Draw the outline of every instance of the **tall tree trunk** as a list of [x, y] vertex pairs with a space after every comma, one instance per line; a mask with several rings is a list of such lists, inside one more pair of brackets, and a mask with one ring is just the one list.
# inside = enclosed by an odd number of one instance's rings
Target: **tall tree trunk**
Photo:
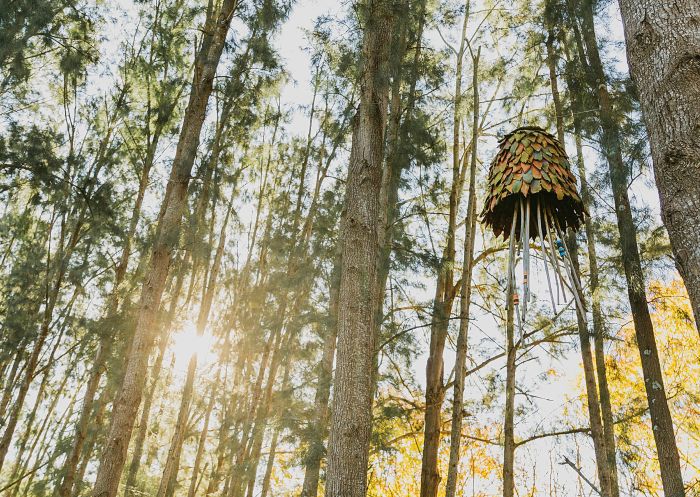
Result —
[[[261, 407], [256, 425], [256, 431], [248, 458], [249, 470], [246, 497], [253, 497], [257, 475], [257, 470], [261, 456], [262, 444], [265, 430], [269, 421], [272, 396], [272, 388], [274, 385], [276, 373], [271, 367], [270, 375], [274, 375], [268, 380], [268, 388], [264, 402]], [[287, 388], [288, 384], [290, 370], [289, 357], [286, 357], [281, 390], [283, 391]], [[288, 345], [283, 349], [288, 350], [290, 345]], [[279, 432], [276, 427], [275, 435]]]
[[[156, 497], [172, 497], [176, 484], [180, 458], [187, 429], [190, 407], [192, 400], [197, 363], [197, 355], [192, 355], [189, 362], [178, 415], [175, 427], [158, 491]], [[205, 286], [205, 294], [199, 310], [196, 332], [198, 336], [202, 336], [207, 326], [212, 305], [218, 282], [219, 273], [226, 241], [226, 231], [232, 210], [233, 200], [233, 192], [222, 224], [217, 248], [209, 275], [209, 280]]]
[[271, 441], [266, 464], [266, 470], [263, 479], [261, 490], [260, 497], [266, 497], [270, 489], [272, 473], [273, 473], [275, 457], [281, 428], [276, 426]]
[[340, 272], [340, 264], [338, 260], [334, 267], [331, 285], [328, 317], [324, 336], [322, 356], [319, 366], [318, 380], [314, 400], [314, 420], [316, 427], [312, 432], [312, 438], [309, 443], [309, 448], [305, 458], [305, 470], [302, 488], [301, 497], [317, 497], [321, 462], [324, 455], [324, 443], [328, 430], [329, 411], [328, 407], [333, 373], [333, 363], [336, 349], [338, 297], [339, 287], [336, 274]]
[[212, 385], [211, 391], [204, 416], [204, 420], [202, 429], [199, 438], [193, 466], [191, 479], [188, 491], [188, 497], [195, 497], [199, 475], [204, 454], [205, 447], [208, 434], [211, 415], [217, 396], [220, 380], [220, 370], [218, 370], [216, 378]]
[[369, 0], [360, 7], [365, 24], [361, 56], [360, 86], [361, 90], [360, 105], [355, 119], [346, 187], [343, 218], [340, 231], [342, 266], [340, 277], [337, 362], [330, 434], [326, 488], [326, 497], [363, 497], [366, 492], [369, 446], [371, 432], [374, 354], [375, 354], [377, 261], [379, 254], [379, 231], [381, 227], [380, 196], [389, 90], [389, 51], [394, 12], [391, 2], [384, 0]]
[[142, 397], [149, 357], [153, 342], [153, 334], [160, 303], [171, 261], [172, 252], [177, 246], [192, 168], [199, 142], [199, 137], [206, 113], [207, 104], [213, 87], [213, 82], [234, 11], [238, 0], [225, 0], [218, 11], [208, 13], [203, 39], [197, 55], [189, 102], [185, 114], [169, 180], [159, 216], [154, 245], [149, 265], [148, 277], [143, 287], [134, 338], [126, 371], [113, 411], [109, 436], [99, 467], [93, 493], [94, 497], [112, 497], [116, 495], [135, 419]]
[[[58, 489], [58, 497], [69, 497], [75, 482], [76, 473], [87, 435], [88, 427], [93, 410], [98, 387], [107, 360], [110, 354], [114, 336], [113, 330], [105, 330], [100, 338], [90, 376], [88, 380], [79, 417], [76, 426], [71, 449], [63, 465], [64, 477]], [[142, 205], [145, 194], [158, 140], [156, 138], [147, 152], [147, 158], [141, 171], [138, 190], [129, 225], [119, 263], [115, 269], [115, 275], [112, 292], [107, 305], [106, 315], [108, 322], [113, 319], [117, 311], [119, 303], [119, 293], [127, 271], [131, 252], [132, 241], [140, 218]], [[160, 137], [160, 131], [155, 135]]]
[[515, 452], [516, 448], [514, 434], [515, 401], [516, 379], [516, 370], [517, 348], [515, 347], [514, 332], [514, 314], [513, 295], [515, 290], [508, 284], [509, 289], [507, 299], [510, 304], [508, 308], [506, 322], [506, 353], [507, 357], [506, 364], [505, 407], [504, 420], [504, 450], [502, 474], [503, 474], [503, 497], [514, 497], [515, 487], [514, 474]]
[[185, 257], [182, 261], [181, 267], [176, 278], [167, 315], [160, 327], [160, 332], [157, 355], [151, 370], [150, 384], [147, 388], [139, 421], [138, 430], [134, 441], [131, 459], [127, 472], [127, 477], [124, 488], [125, 497], [133, 496], [147, 436], [152, 405], [158, 386], [170, 333], [170, 328], [175, 316], [184, 282], [185, 263], [189, 257]]
[[619, 0], [627, 45], [627, 54], [631, 75], [637, 87], [649, 136], [657, 186], [660, 194], [662, 218], [668, 231], [677, 267], [684, 281], [692, 304], [696, 325], [700, 331], [700, 232], [700, 171], [699, 149], [700, 97], [700, 4], [695, 0], [672, 0], [661, 2], [649, 0]]
[[[47, 291], [45, 306], [39, 331], [25, 366], [24, 376], [19, 386], [17, 395], [12, 406], [3, 435], [0, 439], [0, 469], [1, 471], [6, 457], [27, 395], [34, 378], [44, 345], [50, 333], [54, 309], [58, 300], [69, 261], [81, 236], [84, 216], [84, 210], [79, 215], [65, 248], [61, 248], [57, 256], [58, 264], [57, 273], [52, 283], [47, 282]], [[47, 267], [47, 273], [51, 272]]]
[[466, 34], [470, 2], [467, 0], [462, 28], [460, 47], [457, 52], [454, 100], [452, 154], [452, 181], [449, 199], [449, 212], [446, 244], [439, 266], [433, 305], [429, 354], [426, 367], [426, 386], [425, 395], [426, 399], [420, 497], [436, 497], [441, 479], [438, 468], [438, 455], [441, 436], [441, 421], [442, 407], [445, 393], [444, 378], [444, 351], [449, 325], [449, 321], [455, 297], [453, 271], [456, 255], [456, 220], [460, 202], [462, 168], [460, 135], [462, 99], [462, 70], [467, 41]]
[[[590, 280], [590, 286], [592, 298], [592, 309], [595, 361], [598, 389], [603, 426], [603, 431], [610, 483], [610, 497], [619, 497], [619, 485], [617, 472], [616, 449], [614, 430], [614, 421], [607, 375], [604, 346], [605, 336], [605, 327], [601, 303], [598, 264], [596, 249], [596, 233], [591, 217], [587, 216], [585, 220], [585, 224], [588, 252]], [[577, 163], [579, 175], [581, 182], [581, 197], [585, 208], [590, 212], [593, 204], [586, 177], [586, 173], [583, 161], [583, 154], [580, 128], [575, 119], [575, 137], [577, 153]]]
[[477, 217], [476, 208], [476, 188], [477, 146], [479, 135], [479, 106], [478, 69], [481, 47], [478, 48], [476, 55], [472, 54], [472, 63], [473, 111], [471, 157], [469, 171], [469, 190], [467, 214], [465, 221], [465, 237], [463, 255], [463, 266], [460, 290], [460, 319], [455, 362], [455, 373], [450, 441], [450, 449], [445, 497], [455, 497], [457, 486], [462, 429], [465, 370], [468, 347], [469, 316], [471, 300], [471, 285], [472, 279]]
[[628, 193], [628, 175], [622, 156], [620, 131], [616, 124], [611, 96], [608, 91], [604, 69], [599, 54], [594, 25], [593, 9], [590, 1], [584, 0], [580, 10], [583, 37], [590, 65], [591, 87], [597, 92], [602, 136], [602, 149], [608, 163], [616, 213], [623, 262], [629, 298], [640, 356], [646, 392], [650, 411], [651, 425], [656, 444], [664, 493], [669, 497], [681, 497], [685, 494], [672, 420], [666, 396], [653, 326], [647, 302], [644, 277]]
[[20, 345], [14, 355], [14, 358], [8, 375], [7, 373], [2, 396], [0, 399], [0, 420], [4, 425], [5, 410], [12, 396], [15, 385], [15, 378], [19, 372], [21, 375], [20, 365], [24, 356], [24, 347]]
[[[602, 493], [602, 497], [612, 497], [610, 470], [608, 466], [608, 455], [606, 449], [601, 414], [601, 409], [599, 400], [589, 333], [584, 310], [577, 307], [577, 326], [581, 348], [581, 354], [586, 390], [586, 399], [597, 469]], [[554, 32], [550, 25], [548, 29], [548, 35], [546, 43], [546, 54], [555, 111], [555, 119], [557, 126], [557, 135], [560, 142], [565, 144], [563, 109], [558, 88], [556, 51], [554, 45]], [[575, 235], [572, 231], [568, 236], [566, 241], [577, 280], [580, 281], [580, 272], [578, 256], [578, 244]]]

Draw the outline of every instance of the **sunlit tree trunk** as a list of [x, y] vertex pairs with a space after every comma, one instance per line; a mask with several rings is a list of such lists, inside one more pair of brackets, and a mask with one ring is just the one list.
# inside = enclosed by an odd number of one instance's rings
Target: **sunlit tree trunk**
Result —
[[215, 381], [213, 382], [211, 390], [204, 415], [204, 419], [202, 429], [199, 436], [195, 458], [193, 463], [192, 474], [188, 491], [188, 497], [195, 497], [196, 490], [202, 463], [204, 456], [205, 449], [209, 428], [211, 416], [219, 391], [220, 381], [220, 369], [219, 367]]
[[700, 331], [700, 232], [700, 160], [698, 156], [700, 141], [698, 126], [700, 117], [700, 4], [695, 0], [641, 1], [619, 0], [627, 45], [627, 54], [631, 75], [638, 91], [649, 135], [657, 186], [660, 194], [662, 218], [667, 229], [678, 269], [684, 281], [692, 304], [696, 325]]
[[158, 224], [146, 282], [143, 287], [135, 332], [131, 352], [123, 382], [113, 409], [110, 431], [98, 471], [93, 493], [94, 497], [114, 497], [116, 494], [135, 420], [144, 389], [148, 361], [153, 341], [153, 333], [163, 291], [170, 266], [172, 253], [178, 242], [189, 182], [209, 98], [212, 91], [214, 79], [231, 21], [237, 4], [237, 0], [225, 0], [219, 9], [208, 13], [203, 39], [196, 58], [194, 73], [189, 101], [185, 114], [167, 188], [158, 219]]
[[124, 489], [125, 497], [133, 496], [136, 488], [137, 478], [142, 459], [148, 432], [149, 422], [153, 401], [158, 387], [170, 334], [170, 329], [175, 316], [183, 286], [186, 262], [189, 257], [185, 257], [181, 262], [181, 266], [175, 281], [167, 314], [160, 326], [158, 349], [155, 360], [151, 369], [150, 380], [144, 399], [136, 436], [134, 440], [131, 458], [127, 471], [127, 475]]
[[360, 84], [361, 92], [359, 109], [355, 117], [344, 205], [344, 214], [339, 237], [342, 261], [339, 297], [337, 361], [330, 433], [326, 487], [326, 497], [363, 497], [366, 492], [367, 472], [372, 419], [373, 368], [375, 351], [377, 262], [380, 248], [378, 243], [381, 226], [380, 195], [389, 92], [389, 51], [394, 14], [391, 3], [385, 0], [369, 0], [359, 6], [364, 26], [361, 59]]
[[467, 47], [466, 31], [469, 14], [469, 2], [467, 2], [459, 48], [457, 53], [452, 131], [452, 181], [449, 199], [449, 210], [446, 245], [439, 266], [433, 305], [429, 351], [426, 368], [426, 386], [425, 397], [426, 401], [421, 475], [421, 497], [436, 497], [441, 479], [438, 468], [438, 454], [441, 437], [442, 407], [445, 393], [444, 380], [444, 349], [449, 327], [449, 322], [456, 293], [453, 274], [456, 257], [456, 226], [461, 194], [462, 185], [460, 180], [462, 165], [460, 136], [462, 100], [462, 74], [463, 60]]
[[446, 497], [455, 497], [457, 486], [462, 431], [465, 372], [468, 344], [469, 317], [471, 301], [473, 262], [477, 229], [476, 196], [476, 177], [479, 130], [479, 91], [478, 68], [481, 48], [472, 57], [473, 120], [472, 125], [471, 154], [469, 170], [469, 186], [467, 214], [465, 221], [465, 237], [463, 253], [462, 278], [460, 284], [460, 315], [455, 364], [455, 373], [450, 441], [450, 449], [446, 487]]
[[[156, 497], [172, 497], [175, 490], [175, 486], [179, 469], [179, 463], [187, 427], [187, 422], [192, 400], [197, 364], [197, 356], [193, 355], [189, 362], [177, 420], [172, 438], [158, 492]], [[203, 335], [207, 326], [214, 298], [218, 283], [218, 279], [226, 241], [226, 231], [232, 210], [233, 200], [233, 194], [229, 203], [226, 214], [221, 227], [218, 245], [209, 275], [209, 280], [206, 284], [204, 297], [200, 307], [196, 327], [197, 336]]]
[[267, 497], [270, 488], [277, 448], [281, 429], [278, 425], [274, 430], [270, 445], [266, 463], [266, 470], [263, 479], [261, 490], [260, 497]]
[[515, 487], [514, 475], [515, 453], [516, 448], [514, 434], [515, 401], [517, 348], [515, 347], [514, 332], [514, 316], [513, 291], [508, 291], [507, 300], [510, 304], [508, 308], [506, 322], [506, 374], [505, 397], [504, 426], [504, 451], [502, 472], [503, 486], [503, 497], [514, 497]]

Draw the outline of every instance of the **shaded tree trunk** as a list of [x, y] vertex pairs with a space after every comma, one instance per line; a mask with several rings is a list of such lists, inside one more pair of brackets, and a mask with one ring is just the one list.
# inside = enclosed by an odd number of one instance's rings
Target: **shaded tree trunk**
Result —
[[619, 4], [627, 43], [627, 54], [631, 75], [637, 87], [649, 135], [656, 181], [660, 196], [662, 218], [668, 231], [677, 267], [685, 283], [694, 313], [696, 325], [700, 331], [700, 232], [700, 160], [697, 155], [700, 148], [700, 55], [700, 4], [695, 0], [672, 0], [661, 2], [649, 0], [620, 0]]
[[[105, 365], [110, 354], [114, 336], [113, 330], [105, 330], [99, 341], [96, 354], [86, 388], [81, 409], [76, 426], [71, 449], [64, 463], [64, 477], [58, 489], [59, 497], [69, 497], [75, 482], [76, 473], [87, 435], [88, 426], [93, 410], [98, 387]], [[141, 214], [141, 209], [146, 190], [158, 140], [156, 138], [147, 152], [147, 158], [141, 172], [139, 180], [139, 186], [128, 230], [125, 239], [119, 263], [115, 269], [115, 275], [112, 292], [108, 300], [106, 315], [108, 320], [113, 319], [117, 311], [119, 303], [119, 293], [126, 274], [131, 253], [131, 246]], [[156, 136], [160, 135], [159, 131]]]
[[337, 328], [338, 285], [337, 275], [340, 271], [340, 262], [337, 261], [334, 268], [331, 285], [331, 295], [329, 305], [329, 310], [323, 345], [322, 357], [319, 366], [319, 374], [314, 401], [314, 421], [317, 429], [312, 430], [312, 435], [305, 461], [305, 471], [301, 494], [301, 497], [317, 497], [321, 462], [324, 455], [324, 441], [327, 435], [329, 414], [328, 403], [330, 394], [333, 372], [333, 364], [336, 350]]
[[365, 23], [361, 55], [360, 85], [361, 89], [360, 105], [355, 119], [346, 187], [343, 218], [340, 231], [342, 262], [339, 296], [337, 362], [330, 434], [326, 488], [326, 497], [363, 497], [366, 492], [369, 446], [371, 432], [374, 355], [375, 351], [377, 262], [379, 255], [379, 232], [381, 228], [380, 196], [389, 90], [389, 51], [393, 18], [392, 3], [385, 0], [370, 0], [361, 6]]
[[[584, 373], [584, 379], [586, 390], [586, 400], [597, 468], [601, 489], [602, 497], [612, 497], [610, 470], [608, 466], [608, 455], [606, 451], [598, 392], [588, 327], [583, 310], [577, 306], [577, 326], [581, 348], [581, 356]], [[554, 30], [549, 26], [546, 47], [547, 61], [555, 111], [558, 138], [562, 145], [565, 143], [563, 109], [558, 88], [556, 52], [554, 46]], [[567, 237], [566, 241], [577, 280], [581, 281], [578, 254], [578, 244], [575, 235], [572, 231]]]
[[628, 174], [622, 156], [620, 131], [616, 124], [613, 106], [597, 44], [592, 4], [585, 0], [580, 6], [583, 40], [588, 55], [590, 86], [597, 92], [602, 138], [602, 149], [608, 163], [616, 213], [622, 257], [635, 330], [650, 413], [652, 430], [656, 444], [664, 493], [669, 497], [681, 497], [685, 494], [672, 420], [666, 396], [653, 326], [647, 302], [644, 277], [628, 193]]
[[461, 442], [461, 434], [463, 418], [465, 371], [468, 348], [469, 317], [471, 300], [471, 285], [472, 279], [477, 217], [476, 208], [476, 177], [479, 130], [479, 105], [478, 70], [481, 48], [478, 48], [476, 55], [472, 54], [473, 70], [472, 78], [473, 98], [473, 111], [471, 157], [469, 171], [469, 188], [467, 214], [465, 221], [465, 238], [463, 254], [463, 267], [460, 288], [460, 318], [455, 363], [455, 377], [453, 391], [453, 406], [450, 439], [450, 449], [446, 487], [446, 497], [455, 497], [457, 485]]
[[[607, 378], [607, 371], [604, 348], [605, 334], [605, 326], [601, 303], [598, 263], [595, 243], [596, 239], [595, 229], [590, 216], [586, 216], [585, 221], [590, 277], [590, 286], [592, 298], [592, 309], [595, 362], [598, 389], [603, 427], [603, 431], [610, 483], [610, 497], [619, 497], [619, 485], [617, 472], [616, 447], [613, 416], [610, 393]], [[577, 161], [579, 176], [581, 180], [581, 196], [585, 208], [590, 212], [593, 204], [587, 181], [583, 160], [583, 154], [580, 131], [575, 122], [575, 137], [577, 152]]]

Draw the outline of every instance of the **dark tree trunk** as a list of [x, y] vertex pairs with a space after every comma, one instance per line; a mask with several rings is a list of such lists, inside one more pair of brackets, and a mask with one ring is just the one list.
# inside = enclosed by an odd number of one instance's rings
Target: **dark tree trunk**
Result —
[[612, 100], [608, 91], [605, 73], [599, 54], [594, 25], [593, 5], [586, 0], [579, 7], [582, 24], [582, 32], [589, 63], [590, 85], [597, 94], [599, 109], [603, 152], [608, 163], [616, 213], [621, 251], [629, 298], [640, 356], [651, 421], [651, 429], [655, 439], [664, 492], [667, 497], [680, 497], [685, 496], [673, 425], [664, 387], [662, 371], [646, 296], [645, 282], [627, 188], [629, 178], [622, 156], [620, 131], [616, 124]]
[[700, 4], [695, 0], [668, 0], [663, 2], [650, 0], [619, 0], [627, 45], [627, 55], [631, 74], [638, 90], [649, 135], [656, 181], [660, 196], [662, 218], [668, 231], [677, 267], [685, 283], [692, 304], [696, 325], [700, 329], [700, 219], [700, 98]]
[[[611, 480], [602, 422], [601, 412], [589, 333], [588, 324], [585, 319], [584, 310], [577, 307], [577, 325], [581, 350], [581, 355], [586, 391], [586, 401], [588, 409], [589, 421], [602, 497], [612, 497], [611, 488]], [[546, 44], [547, 59], [557, 127], [557, 137], [561, 143], [565, 144], [563, 109], [558, 88], [557, 67], [556, 54], [554, 44], [554, 30], [550, 27]], [[567, 238], [567, 244], [576, 277], [580, 281], [580, 272], [578, 256], [578, 242], [574, 233], [570, 233]], [[580, 154], [577, 159], [582, 160]]]

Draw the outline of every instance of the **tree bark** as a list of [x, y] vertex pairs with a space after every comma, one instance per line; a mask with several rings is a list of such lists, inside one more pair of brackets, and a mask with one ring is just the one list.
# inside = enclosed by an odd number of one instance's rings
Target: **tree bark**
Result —
[[360, 86], [361, 90], [360, 106], [355, 118], [344, 205], [344, 214], [340, 232], [342, 263], [339, 298], [337, 362], [330, 434], [326, 488], [326, 497], [363, 497], [366, 492], [368, 462], [372, 415], [373, 374], [375, 347], [376, 317], [375, 290], [377, 282], [377, 262], [379, 255], [379, 232], [381, 228], [380, 195], [389, 91], [389, 51], [393, 18], [392, 3], [386, 0], [369, 0], [362, 7], [365, 23], [361, 56]]
[[506, 355], [507, 353], [506, 368], [505, 404], [504, 423], [504, 447], [503, 466], [502, 470], [503, 476], [503, 497], [514, 497], [515, 486], [514, 477], [515, 442], [514, 433], [516, 370], [517, 348], [515, 347], [514, 332], [514, 306], [512, 301], [514, 290], [509, 283], [507, 299], [509, 303], [506, 321]]
[[184, 281], [184, 261], [182, 267], [177, 275], [166, 318], [160, 327], [158, 349], [155, 361], [151, 369], [150, 385], [146, 387], [147, 391], [144, 399], [136, 437], [134, 441], [131, 459], [127, 472], [127, 477], [124, 487], [125, 497], [134, 495], [137, 479], [148, 431], [149, 422], [152, 405], [158, 385], [169, 338], [170, 330], [180, 298]]
[[[76, 472], [87, 434], [88, 426], [93, 409], [100, 380], [114, 340], [114, 335], [111, 330], [105, 330], [99, 341], [90, 376], [87, 383], [82, 405], [76, 426], [71, 449], [64, 463], [64, 477], [58, 489], [58, 497], [69, 497], [75, 481]], [[115, 269], [115, 277], [112, 291], [107, 305], [106, 316], [108, 320], [115, 317], [119, 303], [119, 293], [126, 274], [131, 253], [131, 245], [141, 214], [141, 207], [144, 199], [150, 171], [155, 153], [155, 148], [158, 140], [156, 138], [147, 153], [147, 158], [141, 171], [139, 182], [139, 188], [133, 209], [128, 231], [126, 235], [119, 263]]]
[[[595, 242], [596, 238], [595, 228], [590, 216], [585, 217], [585, 224], [588, 252], [590, 280], [590, 286], [592, 298], [592, 310], [595, 362], [598, 389], [603, 427], [603, 431], [610, 483], [610, 497], [619, 497], [619, 485], [617, 472], [616, 449], [614, 430], [614, 421], [607, 375], [604, 346], [605, 336], [605, 326], [601, 303], [598, 264]], [[575, 123], [575, 137], [577, 152], [577, 162], [579, 175], [581, 182], [581, 197], [585, 208], [589, 213], [593, 204], [586, 177], [586, 173], [583, 161], [583, 154], [580, 129]]]
[[148, 277], [143, 287], [133, 343], [125, 375], [113, 410], [110, 432], [98, 470], [93, 492], [94, 497], [115, 497], [139, 405], [142, 399], [148, 360], [153, 342], [153, 332], [173, 252], [178, 243], [191, 173], [214, 79], [231, 21], [237, 4], [237, 0], [225, 0], [218, 11], [208, 16], [202, 42], [197, 55], [189, 102], [185, 114], [169, 180], [159, 216], [154, 245], [149, 265]]
[[677, 267], [685, 283], [693, 309], [696, 325], [700, 331], [700, 229], [700, 160], [697, 155], [700, 147], [700, 4], [695, 0], [674, 0], [659, 2], [648, 0], [620, 0], [619, 4], [627, 43], [627, 56], [632, 78], [636, 83], [649, 136], [657, 186], [660, 194], [662, 219], [668, 231]]
[[[586, 391], [586, 400], [597, 468], [600, 484], [602, 497], [612, 497], [611, 488], [611, 480], [602, 422], [601, 412], [588, 327], [583, 310], [577, 307], [577, 326], [581, 348], [581, 355]], [[547, 61], [554, 104], [558, 138], [561, 143], [565, 144], [563, 109], [558, 88], [556, 52], [554, 46], [554, 30], [549, 26], [546, 45]], [[581, 281], [578, 255], [578, 244], [575, 235], [572, 231], [567, 237], [566, 241], [577, 280]], [[576, 157], [581, 160], [581, 156]]]
[[662, 372], [645, 290], [645, 282], [628, 193], [628, 175], [622, 156], [620, 131], [616, 124], [613, 106], [598, 48], [594, 25], [594, 16], [591, 2], [586, 0], [581, 7], [582, 32], [589, 63], [590, 85], [597, 92], [602, 138], [602, 149], [608, 163], [616, 213], [622, 257], [633, 319], [650, 413], [651, 423], [661, 470], [661, 477], [665, 495], [669, 497], [681, 497], [685, 495], [673, 425], [664, 387]]
[[460, 201], [462, 185], [460, 180], [462, 165], [460, 150], [460, 138], [462, 90], [462, 74], [463, 60], [466, 50], [466, 31], [469, 14], [469, 0], [467, 0], [460, 45], [457, 55], [453, 121], [452, 160], [452, 181], [449, 199], [449, 210], [446, 243], [439, 266], [431, 319], [431, 333], [429, 351], [426, 367], [426, 384], [425, 397], [426, 401], [421, 476], [420, 497], [437, 497], [441, 477], [438, 468], [438, 455], [441, 436], [441, 414], [445, 394], [444, 377], [444, 349], [449, 328], [449, 321], [455, 297], [453, 269], [456, 257], [456, 222]]
[[305, 471], [301, 494], [301, 497], [317, 497], [321, 462], [324, 455], [324, 443], [328, 430], [329, 411], [328, 407], [333, 373], [333, 365], [336, 349], [337, 333], [338, 289], [337, 275], [340, 271], [340, 264], [338, 260], [334, 267], [331, 285], [331, 294], [329, 303], [328, 324], [325, 328], [325, 333], [321, 361], [319, 365], [319, 374], [314, 401], [314, 415], [316, 427], [313, 431], [305, 461]]
[[477, 216], [476, 209], [476, 177], [479, 130], [479, 103], [478, 70], [481, 48], [478, 48], [476, 55], [472, 54], [472, 63], [473, 111], [471, 157], [469, 171], [469, 186], [467, 214], [465, 221], [465, 238], [463, 254], [463, 263], [462, 278], [460, 288], [460, 319], [455, 362], [455, 379], [453, 389], [453, 406], [450, 439], [450, 449], [445, 497], [455, 497], [457, 486], [463, 416], [465, 372], [468, 344], [469, 319], [471, 300], [471, 286], [472, 278]]

